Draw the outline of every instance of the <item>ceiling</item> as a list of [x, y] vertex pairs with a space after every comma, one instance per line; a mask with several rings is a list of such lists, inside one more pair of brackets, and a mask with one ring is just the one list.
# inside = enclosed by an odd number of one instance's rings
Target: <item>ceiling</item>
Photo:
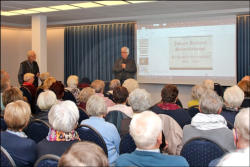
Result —
[[[108, 22], [127, 21], [136, 21], [159, 18], [160, 19], [174, 19], [179, 18], [190, 17], [196, 15], [205, 16], [209, 15], [211, 16], [226, 15], [249, 14], [249, 1], [158, 1], [156, 2], [145, 3], [137, 4], [133, 4], [117, 6], [109, 6], [97, 8], [81, 9], [65, 11], [59, 11], [47, 13], [42, 13], [42, 15], [46, 15], [47, 17], [48, 26], [61, 26], [75, 24]], [[45, 7], [49, 6], [75, 3], [79, 3], [79, 1], [1, 1], [1, 11], [7, 11], [40, 7]], [[6, 26], [20, 26], [29, 27], [31, 23], [31, 15], [20, 15], [16, 16], [1, 16], [1, 25]]]

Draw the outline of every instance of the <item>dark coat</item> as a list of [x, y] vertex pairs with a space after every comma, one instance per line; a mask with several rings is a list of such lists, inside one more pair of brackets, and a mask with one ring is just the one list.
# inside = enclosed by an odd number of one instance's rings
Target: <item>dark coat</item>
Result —
[[33, 73], [35, 76], [34, 80], [35, 79], [33, 84], [34, 84], [35, 87], [38, 87], [38, 78], [36, 76], [38, 72], [39, 74], [39, 69], [38, 65], [36, 61], [33, 61], [31, 65], [30, 64], [28, 60], [24, 61], [20, 64], [19, 72], [18, 73], [18, 80], [20, 85], [22, 85], [24, 81], [23, 78], [24, 74], [27, 73]]
[[[113, 71], [115, 75], [115, 78], [120, 80], [123, 81], [129, 78], [134, 78], [134, 76], [137, 70], [136, 65], [134, 60], [132, 59], [127, 58], [126, 60], [121, 58], [119, 58], [119, 59], [115, 61], [115, 63], [113, 67]], [[123, 64], [123, 63], [126, 64], [126, 68], [124, 69], [123, 70], [121, 64]]]

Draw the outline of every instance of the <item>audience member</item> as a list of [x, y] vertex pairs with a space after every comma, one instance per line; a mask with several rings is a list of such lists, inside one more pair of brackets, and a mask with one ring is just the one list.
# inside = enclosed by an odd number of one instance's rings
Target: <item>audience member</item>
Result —
[[152, 103], [150, 92], [149, 94], [145, 89], [140, 89], [138, 88], [134, 90], [129, 94], [128, 101], [129, 104], [132, 108], [134, 113], [139, 113], [143, 111], [147, 110], [151, 107], [151, 103]]
[[40, 110], [35, 116], [36, 119], [39, 119], [44, 121], [48, 123], [49, 122], [48, 119], [48, 113], [51, 107], [55, 104], [56, 104], [57, 100], [57, 98], [54, 92], [49, 90], [47, 90], [43, 92], [38, 96], [37, 103], [37, 105]]
[[96, 80], [92, 82], [91, 85], [92, 88], [95, 89], [96, 95], [97, 95], [103, 98], [108, 108], [109, 107], [114, 106], [115, 104], [113, 101], [106, 97], [104, 97], [104, 93], [103, 95], [105, 85], [104, 81], [100, 80]]
[[23, 131], [23, 130], [28, 124], [30, 119], [31, 113], [30, 107], [29, 104], [21, 100], [17, 100], [8, 104], [5, 109], [4, 116], [4, 122], [5, 120], [7, 126], [7, 130], [5, 131], [1, 131], [1, 146], [6, 149], [11, 156], [15, 162], [16, 166], [33, 166], [37, 158], [37, 147], [35, 141], [32, 140], [28, 138], [27, 137]]
[[85, 142], [82, 142], [74, 143], [61, 157], [59, 161], [58, 166], [62, 167], [77, 166], [94, 166], [105, 167], [109, 166], [107, 157], [101, 147], [91, 142], [83, 141]]
[[137, 147], [135, 151], [129, 154], [123, 154], [118, 158], [116, 162], [116, 166], [189, 166], [187, 162], [184, 157], [164, 154], [160, 153], [159, 147], [162, 141], [162, 122], [159, 116], [152, 112], [148, 111], [144, 111], [144, 112], [134, 115], [130, 124], [130, 134], [134, 140]]
[[86, 110], [86, 104], [90, 96], [94, 95], [95, 94], [95, 90], [93, 88], [89, 87], [87, 87], [83, 88], [80, 92], [80, 93], [78, 97], [79, 101], [79, 105], [77, 106], [79, 107], [83, 110]]
[[43, 86], [45, 80], [50, 77], [50, 73], [48, 72], [43, 72], [45, 73], [41, 73], [39, 76], [39, 78], [41, 82], [41, 86]]
[[126, 79], [122, 85], [123, 87], [127, 88], [127, 89], [129, 93], [129, 94], [134, 90], [138, 88], [139, 88], [139, 84], [137, 80], [130, 78], [128, 79]]
[[233, 128], [234, 122], [234, 120], [237, 113], [238, 115], [238, 111], [244, 99], [244, 92], [236, 85], [231, 87], [230, 87], [225, 90], [223, 98], [224, 98], [224, 104], [225, 104], [221, 113], [221, 114], [227, 121], [228, 126], [231, 130]]
[[208, 80], [204, 80], [202, 83], [202, 87], [203, 86], [207, 89], [214, 90], [214, 81], [212, 80], [206, 79]]
[[1, 111], [3, 111], [5, 107], [4, 106], [2, 101], [2, 97], [3, 93], [6, 89], [10, 88], [10, 79], [9, 75], [5, 70], [1, 70], [1, 100], [0, 98], [1, 104]]
[[192, 92], [191, 94], [192, 100], [188, 102], [188, 107], [191, 108], [189, 107], [194, 107], [198, 108], [199, 104], [199, 101], [202, 95], [205, 91], [205, 88], [201, 85], [196, 85], [192, 87]]
[[64, 95], [64, 86], [61, 81], [57, 81], [53, 83], [49, 88], [49, 90], [53, 91], [56, 95], [57, 99], [62, 101], [64, 99], [62, 99]]
[[113, 164], [118, 157], [119, 155], [119, 151], [120, 137], [118, 132], [116, 128], [112, 123], [106, 122], [103, 118], [107, 113], [107, 107], [105, 102], [103, 98], [97, 95], [93, 95], [88, 99], [86, 107], [86, 111], [90, 118], [82, 121], [81, 124], [85, 124], [90, 126], [97, 130], [100, 133], [104, 140], [107, 146], [109, 164]]
[[52, 106], [52, 107], [49, 112], [48, 117], [49, 123], [51, 127], [50, 129], [47, 137], [38, 143], [38, 157], [41, 157], [42, 155], [49, 154], [54, 154], [60, 156], [64, 153], [67, 148], [71, 146], [74, 142], [80, 141], [78, 134], [75, 130], [77, 126], [79, 117], [79, 112], [77, 107], [75, 103], [71, 101], [62, 101]]
[[227, 123], [224, 117], [220, 115], [219, 115], [222, 109], [223, 103], [221, 98], [212, 90], [207, 90], [201, 98], [199, 107], [201, 112], [197, 114], [193, 117], [190, 125], [186, 125], [183, 130], [183, 144], [184, 144], [193, 139], [199, 137], [207, 139], [212, 141], [219, 145], [220, 147], [226, 151], [231, 151], [235, 150], [235, 146], [232, 131], [227, 127]]
[[250, 80], [243, 80], [239, 82], [238, 85], [243, 91], [245, 96], [244, 100], [241, 106], [242, 107], [250, 107]]
[[108, 107], [108, 112], [113, 111], [120, 111], [129, 117], [132, 118], [133, 114], [133, 111], [131, 107], [126, 105], [128, 96], [129, 95], [127, 89], [125, 87], [120, 86], [116, 87], [115, 87], [113, 91], [113, 96], [114, 102], [117, 104], [111, 107]]
[[113, 91], [115, 87], [121, 86], [120, 80], [116, 79], [114, 79], [110, 81], [109, 86], [109, 91], [108, 91], [103, 95], [105, 96], [112, 100], [113, 101], [114, 101], [113, 96]]
[[248, 75], [247, 75], [243, 77], [242, 80], [242, 81], [247, 80], [245, 81], [250, 81], [250, 76]]
[[70, 75], [67, 80], [67, 86], [69, 87], [64, 88], [70, 91], [74, 96], [78, 104], [79, 100], [78, 102], [78, 96], [80, 92], [81, 91], [77, 88], [78, 82], [78, 76], [74, 75]]
[[89, 87], [91, 83], [92, 82], [88, 79], [90, 78], [84, 77], [83, 77], [80, 82], [79, 84], [78, 82], [78, 88], [81, 90], [86, 87]]

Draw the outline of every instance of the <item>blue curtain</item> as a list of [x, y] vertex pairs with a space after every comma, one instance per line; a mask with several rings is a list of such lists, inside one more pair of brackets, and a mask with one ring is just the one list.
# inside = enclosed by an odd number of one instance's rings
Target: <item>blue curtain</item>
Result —
[[112, 68], [115, 61], [117, 59], [121, 56], [120, 50], [122, 46], [126, 46], [130, 49], [130, 53], [129, 57], [134, 59], [135, 31], [135, 23], [114, 23], [112, 24], [84, 25], [78, 26], [70, 26], [65, 28], [65, 39], [64, 43], [65, 47], [64, 64], [65, 82], [69, 75], [76, 75], [79, 77], [79, 81], [83, 77], [88, 77], [92, 81], [96, 79], [100, 79], [106, 81], [108, 81], [114, 78], [114, 76], [112, 72]]
[[237, 81], [240, 81], [242, 77], [243, 77], [246, 75], [250, 75], [250, 34], [250, 15], [243, 15], [237, 17]]

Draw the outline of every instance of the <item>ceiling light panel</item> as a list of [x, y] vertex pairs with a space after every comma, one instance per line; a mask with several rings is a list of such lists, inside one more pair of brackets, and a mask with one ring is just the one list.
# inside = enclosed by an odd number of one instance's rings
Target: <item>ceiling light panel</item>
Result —
[[8, 16], [21, 15], [17, 13], [8, 12], [4, 11], [1, 11], [1, 16]]
[[68, 10], [79, 9], [79, 7], [68, 5], [60, 5], [58, 6], [49, 6], [49, 8], [51, 8], [59, 10]]
[[71, 4], [71, 5], [83, 8], [91, 8], [98, 7], [102, 7], [103, 5], [91, 2], [87, 2], [83, 3]]
[[32, 8], [28, 10], [30, 10], [39, 12], [43, 13], [41, 12], [51, 12], [56, 11], [58, 10], [46, 7], [42, 7], [38, 8]]
[[38, 13], [40, 12], [36, 11], [21, 9], [23, 10], [14, 10], [10, 12], [12, 12], [22, 14], [31, 14]]
[[109, 6], [120, 5], [125, 5], [130, 3], [123, 1], [94, 1], [96, 2], [103, 5]]

